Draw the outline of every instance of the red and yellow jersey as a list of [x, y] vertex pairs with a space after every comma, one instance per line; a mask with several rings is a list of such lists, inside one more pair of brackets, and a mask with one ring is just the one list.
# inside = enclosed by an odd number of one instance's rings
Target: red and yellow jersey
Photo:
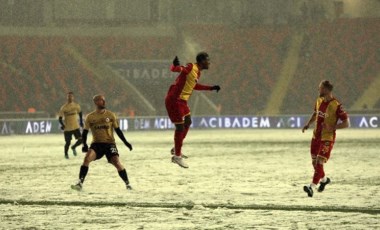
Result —
[[171, 65], [171, 72], [180, 72], [179, 76], [175, 80], [174, 84], [171, 85], [167, 94], [167, 98], [178, 99], [186, 101], [189, 99], [192, 94], [193, 90], [211, 90], [213, 87], [209, 86], [198, 84], [201, 73], [197, 65], [197, 64], [190, 63], [185, 66], [177, 66]]
[[335, 130], [330, 131], [323, 129], [323, 124], [331, 127], [336, 126], [338, 120], [344, 121], [348, 119], [348, 115], [343, 109], [341, 104], [338, 100], [334, 98], [331, 100], [326, 102], [323, 97], [319, 97], [316, 102], [315, 106], [316, 120], [316, 125], [313, 134], [313, 138], [321, 140], [331, 141], [335, 141]]

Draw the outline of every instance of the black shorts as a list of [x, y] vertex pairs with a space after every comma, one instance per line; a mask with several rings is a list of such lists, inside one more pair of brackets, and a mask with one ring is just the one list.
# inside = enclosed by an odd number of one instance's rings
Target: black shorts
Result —
[[64, 131], [64, 135], [65, 139], [66, 142], [71, 141], [72, 137], [73, 134], [76, 140], [77, 139], [81, 139], [81, 134], [80, 129], [74, 129], [76, 130], [68, 131]]
[[115, 156], [119, 156], [117, 146], [116, 148], [116, 144], [102, 143], [92, 143], [90, 147], [90, 149], [94, 150], [96, 154], [96, 160], [101, 159], [105, 154], [108, 161], [109, 162], [110, 162], [112, 157]]

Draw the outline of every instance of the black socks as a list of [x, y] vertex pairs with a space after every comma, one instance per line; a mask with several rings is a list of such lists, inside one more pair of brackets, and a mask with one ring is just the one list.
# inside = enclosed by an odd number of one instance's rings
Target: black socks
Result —
[[86, 176], [88, 172], [88, 169], [90, 169], [86, 166], [82, 165], [80, 169], [79, 178], [81, 182], [82, 183], [83, 183]]
[[72, 146], [72, 150], [73, 149], [82, 144], [82, 139], [78, 139], [74, 145]]
[[119, 174], [119, 175], [126, 184], [127, 186], [129, 183], [129, 181], [126, 170], [124, 169], [118, 172]]

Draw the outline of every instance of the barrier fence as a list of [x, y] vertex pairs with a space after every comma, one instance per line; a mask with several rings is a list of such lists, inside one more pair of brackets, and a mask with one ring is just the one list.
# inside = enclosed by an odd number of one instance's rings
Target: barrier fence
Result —
[[[305, 122], [309, 119], [309, 115], [296, 115], [292, 116], [286, 115], [281, 116], [209, 116], [193, 117], [193, 121], [192, 128], [199, 129], [293, 129], [302, 128]], [[21, 135], [44, 134], [50, 134], [61, 133], [60, 125], [57, 119], [2, 119], [0, 122], [0, 131], [1, 135]], [[167, 117], [146, 117], [124, 118], [119, 118], [120, 128], [124, 131], [153, 130], [162, 130], [173, 129], [174, 126]], [[380, 115], [350, 115], [351, 128], [370, 129], [380, 129]]]

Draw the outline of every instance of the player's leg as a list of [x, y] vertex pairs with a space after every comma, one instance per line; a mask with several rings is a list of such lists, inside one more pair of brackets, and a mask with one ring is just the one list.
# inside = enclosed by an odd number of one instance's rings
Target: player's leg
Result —
[[83, 184], [89, 169], [89, 166], [91, 162], [96, 160], [97, 159], [97, 155], [95, 151], [95, 150], [90, 148], [86, 154], [86, 155], [80, 168], [79, 177], [78, 183], [74, 185], [71, 186], [72, 189], [80, 191], [81, 189], [82, 191], [82, 186]]
[[69, 159], [68, 152], [69, 148], [71, 143], [72, 135], [70, 131], [64, 131], [65, 142], [64, 149], [64, 155], [66, 159]]
[[83, 183], [87, 174], [89, 167], [89, 166], [91, 162], [96, 160], [97, 159], [97, 155], [95, 151], [95, 150], [90, 148], [88, 152], [87, 152], [82, 164], [80, 171], [79, 178], [82, 183]]
[[[182, 140], [182, 144], [183, 146], [183, 142], [186, 137], [190, 127], [192, 123], [191, 116], [190, 114], [186, 116], [185, 115], [183, 127]], [[181, 149], [181, 154], [182, 158], [183, 158], [187, 159], [188, 157], [189, 156], [184, 155]], [[171, 153], [173, 156], [176, 152], [175, 148], [172, 148]]]
[[189, 130], [192, 123], [191, 115], [190, 114], [186, 116], [185, 115], [184, 122], [184, 128], [183, 139], [185, 139], [187, 135]]
[[175, 144], [175, 148], [174, 146], [175, 151], [175, 155], [172, 158], [172, 162], [177, 164], [181, 167], [186, 168], [188, 168], [188, 165], [183, 161], [182, 154], [182, 149], [184, 129], [184, 125], [183, 123], [181, 124], [176, 124], [175, 137], [174, 136]]
[[333, 141], [324, 141], [322, 150], [319, 154], [317, 158], [317, 165], [320, 165], [317, 170], [320, 171], [320, 184], [318, 188], [318, 192], [323, 192], [327, 184], [331, 183], [331, 179], [326, 176], [325, 173], [323, 166], [328, 160], [330, 157], [331, 153], [334, 143]]
[[190, 114], [189, 108], [187, 106], [186, 102], [178, 100], [174, 100], [170, 99], [167, 98], [165, 102], [166, 107], [170, 120], [175, 124], [174, 139], [174, 153], [175, 155], [171, 158], [172, 162], [177, 164], [182, 167], [186, 168], [189, 166], [183, 162], [181, 148], [182, 150], [183, 139], [183, 135], [185, 127], [184, 126], [184, 117], [189, 114]]
[[[313, 138], [311, 141], [310, 147], [310, 151], [312, 163], [313, 169], [314, 167], [314, 172], [316, 171], [317, 161], [317, 156], [319, 151], [320, 145], [320, 141]], [[312, 183], [309, 185], [307, 185], [303, 188], [306, 193], [307, 193], [309, 197], [312, 197], [314, 192], [313, 189], [317, 188], [315, 187], [317, 186]]]
[[82, 144], [82, 139], [81, 134], [79, 129], [74, 130], [74, 133], [73, 133], [76, 140], [77, 140], [76, 142], [71, 148], [73, 152], [74, 157], [75, 156], [77, 155], [76, 148], [77, 147]]
[[319, 156], [318, 156], [316, 160], [315, 170], [314, 173], [312, 181], [312, 186], [314, 189], [318, 185], [320, 181], [325, 175], [324, 171], [324, 167], [325, 159]]
[[181, 156], [182, 151], [181, 153], [183, 142], [183, 137], [185, 128], [183, 123], [177, 123], [179, 124], [175, 124], [175, 131], [174, 140], [175, 148], [174, 146], [175, 151], [175, 155], [177, 156]]
[[179, 100], [178, 102], [177, 100], [176, 106], [177, 112], [175, 120], [176, 127], [175, 136], [175, 155], [178, 156], [182, 156], [182, 149], [183, 141], [185, 138], [189, 129], [191, 122], [190, 110], [188, 106], [186, 101]]
[[127, 172], [125, 168], [121, 163], [118, 155], [113, 155], [110, 159], [110, 163], [115, 166], [115, 167], [117, 170], [120, 177], [124, 182], [126, 184], [126, 188], [129, 190], [133, 189], [132, 188], [130, 184]]
[[313, 183], [316, 184], [319, 182], [320, 182], [320, 184], [318, 188], [318, 192], [323, 192], [325, 188], [325, 186], [331, 182], [330, 178], [326, 177], [325, 174], [324, 169], [324, 165], [326, 162], [326, 158], [319, 156], [317, 157], [317, 161], [315, 173], [313, 179]]
[[175, 129], [174, 142], [174, 146], [171, 150], [171, 154], [179, 157], [180, 156], [183, 158], [188, 158], [187, 156], [182, 153], [182, 150], [183, 142], [186, 136], [188, 131], [191, 124], [191, 117], [190, 120], [190, 125], [186, 124], [186, 120], [188, 120], [190, 119], [186, 117], [190, 117], [190, 115], [189, 115], [185, 117], [185, 119], [184, 123], [181, 123], [175, 124], [176, 130]]

